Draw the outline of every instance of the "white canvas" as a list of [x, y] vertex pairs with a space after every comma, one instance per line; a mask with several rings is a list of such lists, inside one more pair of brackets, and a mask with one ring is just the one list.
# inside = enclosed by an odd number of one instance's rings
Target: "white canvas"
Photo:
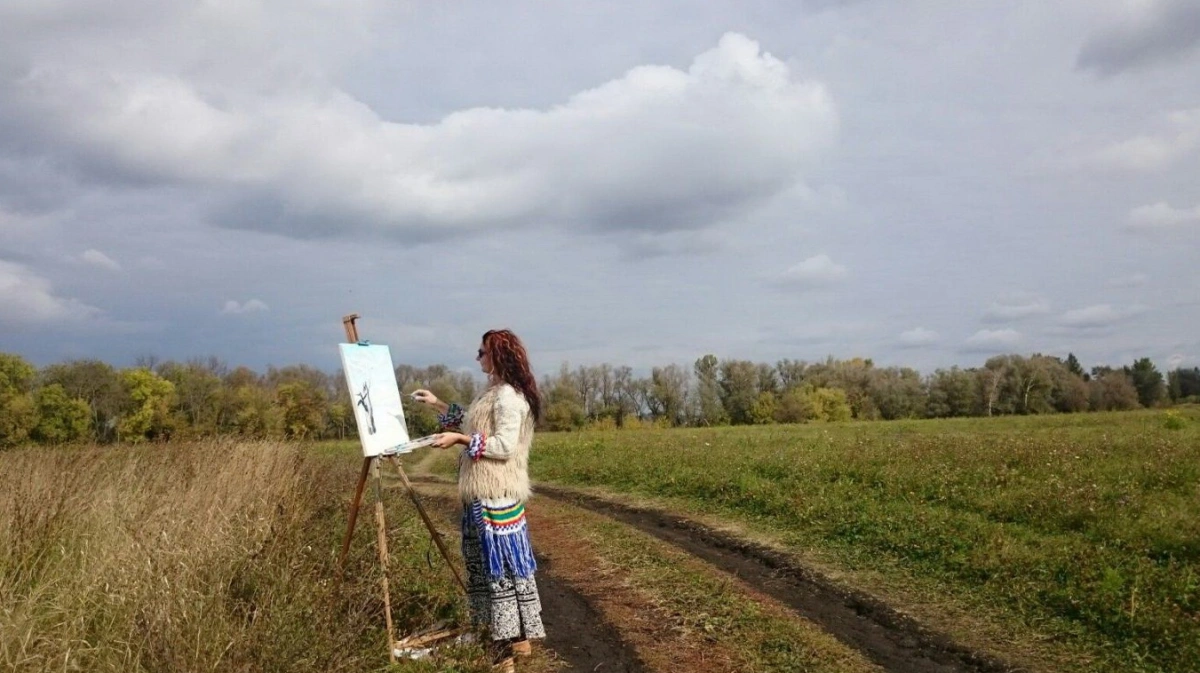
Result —
[[364, 457], [380, 456], [410, 442], [389, 349], [386, 345], [364, 345], [339, 343], [342, 365], [354, 410]]

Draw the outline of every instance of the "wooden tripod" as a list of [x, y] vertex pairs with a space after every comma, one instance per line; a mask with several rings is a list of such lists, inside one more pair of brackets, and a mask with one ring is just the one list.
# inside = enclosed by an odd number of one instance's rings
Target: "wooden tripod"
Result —
[[[379, 468], [380, 459], [387, 458], [399, 474], [400, 479], [436, 545], [465, 595], [467, 591], [465, 582], [451, 558], [440, 535], [417, 496], [398, 458], [394, 455], [365, 457], [362, 466], [350, 510], [348, 525], [338, 562], [339, 569], [343, 569], [355, 527], [364, 488], [368, 475], [372, 478], [376, 498], [374, 507], [379, 558], [382, 569], [382, 586], [388, 642], [389, 659], [394, 663], [396, 659], [396, 645], [401, 644], [411, 644], [413, 640], [407, 638], [400, 642], [393, 640], [395, 633], [393, 629], [388, 578], [389, 555], [387, 545], [387, 533]], [[343, 324], [348, 342], [354, 344], [360, 341], [355, 323], [359, 316], [355, 313], [343, 317]]]

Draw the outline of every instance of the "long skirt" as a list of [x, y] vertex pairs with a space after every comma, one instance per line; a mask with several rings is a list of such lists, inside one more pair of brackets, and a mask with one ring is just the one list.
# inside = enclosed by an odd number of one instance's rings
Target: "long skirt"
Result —
[[493, 640], [545, 638], [545, 632], [541, 617], [541, 605], [534, 574], [536, 568], [528, 538], [523, 506], [514, 502], [476, 501], [464, 508], [462, 527], [462, 550], [467, 571], [468, 599], [472, 623], [475, 627], [488, 629]]

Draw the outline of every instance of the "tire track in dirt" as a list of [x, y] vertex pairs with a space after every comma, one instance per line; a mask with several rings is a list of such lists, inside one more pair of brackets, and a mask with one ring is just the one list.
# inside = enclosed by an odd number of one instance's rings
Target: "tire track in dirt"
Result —
[[[542, 643], [568, 665], [567, 670], [601, 673], [645, 673], [646, 669], [632, 646], [623, 641], [618, 630], [606, 621], [581, 593], [555, 574], [552, 562], [540, 554], [535, 554], [539, 567], [537, 579], [547, 637]], [[422, 489], [422, 500], [429, 503], [437, 516], [456, 530], [459, 523], [456, 498]], [[411, 480], [424, 484], [445, 486], [448, 482], [419, 475]]]
[[1024, 670], [1007, 664], [989, 655], [973, 651], [956, 643], [946, 635], [932, 631], [871, 596], [842, 588], [782, 553], [742, 540], [682, 517], [614, 502], [597, 496], [539, 483], [535, 488], [539, 494], [604, 515], [636, 528], [689, 553], [789, 606], [803, 617], [820, 625], [836, 638], [857, 650], [890, 673], [1015, 673]]
[[632, 647], [623, 641], [617, 629], [603, 619], [582, 594], [555, 576], [552, 564], [540, 555], [536, 555], [539, 566], [538, 586], [543, 608], [542, 616], [548, 634], [544, 644], [570, 666], [570, 670], [604, 673], [644, 673], [645, 669]]

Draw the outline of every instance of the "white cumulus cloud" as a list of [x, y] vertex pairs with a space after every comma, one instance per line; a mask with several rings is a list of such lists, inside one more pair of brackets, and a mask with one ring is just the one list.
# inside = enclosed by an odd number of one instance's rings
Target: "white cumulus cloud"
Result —
[[801, 78], [747, 36], [729, 32], [715, 47], [696, 56], [687, 69], [647, 64], [544, 109], [469, 108], [427, 124], [390, 121], [339, 88], [312, 85], [270, 89], [191, 81], [178, 73], [135, 68], [96, 70], [86, 60], [36, 67], [13, 85], [12, 98], [26, 124], [90, 159], [88, 166], [109, 166], [144, 179], [212, 188], [225, 196], [222, 223], [298, 235], [340, 233], [354, 227], [422, 236], [540, 222], [567, 227], [651, 231], [695, 230], [727, 220], [802, 182], [805, 173], [836, 139], [839, 115], [824, 84]]
[[940, 339], [937, 332], [920, 327], [918, 327], [901, 333], [898, 340], [900, 345], [904, 347], [916, 347], [932, 345], [938, 343]]
[[94, 266], [112, 271], [120, 271], [122, 268], [120, 264], [102, 252], [94, 249], [89, 249], [83, 253], [80, 257], [83, 262]]
[[1075, 329], [1091, 329], [1104, 328], [1146, 311], [1144, 306], [1133, 306], [1120, 309], [1108, 304], [1098, 304], [1067, 311], [1059, 317], [1059, 324], [1065, 327]]
[[1018, 320], [1049, 313], [1050, 309], [1049, 303], [1044, 299], [1039, 297], [1024, 297], [992, 302], [984, 314], [983, 321], [992, 323]]
[[264, 311], [268, 311], [269, 307], [266, 303], [258, 299], [249, 299], [243, 303], [235, 300], [228, 300], [225, 304], [221, 312], [224, 314], [243, 314]]
[[1150, 279], [1148, 275], [1143, 273], [1136, 273], [1115, 278], [1109, 281], [1108, 286], [1116, 288], [1129, 288], [1140, 287], [1146, 285]]
[[848, 277], [849, 273], [846, 267], [833, 261], [827, 254], [822, 253], [804, 260], [788, 268], [778, 278], [778, 283], [787, 287], [804, 288], [812, 288], [828, 286], [841, 282]]
[[15, 324], [29, 325], [83, 320], [98, 315], [100, 310], [72, 298], [61, 297], [55, 293], [50, 282], [21, 264], [0, 260], [0, 321]]
[[972, 352], [992, 352], [1017, 347], [1022, 341], [1023, 337], [1021, 333], [1011, 328], [995, 330], [979, 330], [965, 341], [966, 350]]
[[1129, 215], [1129, 227], [1136, 229], [1169, 229], [1183, 225], [1200, 223], [1200, 205], [1193, 208], [1176, 208], [1164, 202], [1159, 202], [1154, 204], [1142, 206], [1132, 209]]
[[1082, 166], [1102, 170], [1149, 172], [1168, 168], [1187, 155], [1200, 148], [1200, 108], [1172, 112], [1166, 116], [1166, 128], [1156, 133], [1146, 133], [1109, 144], [1083, 157], [1068, 161], [1070, 166]]

